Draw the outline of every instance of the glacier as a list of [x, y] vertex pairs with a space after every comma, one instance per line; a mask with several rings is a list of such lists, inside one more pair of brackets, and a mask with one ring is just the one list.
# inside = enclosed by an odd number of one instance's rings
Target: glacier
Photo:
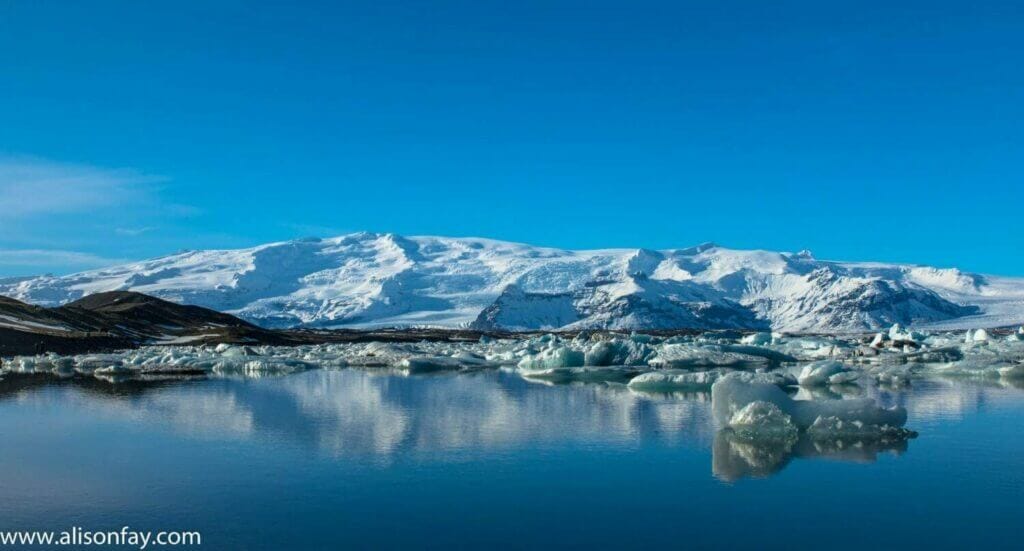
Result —
[[915, 329], [945, 330], [1000, 327], [1024, 323], [1024, 279], [965, 273], [958, 270], [909, 265], [817, 260], [807, 250], [796, 253], [728, 249], [709, 243], [690, 248], [666, 250], [620, 249], [573, 251], [477, 238], [416, 237], [364, 232], [326, 239], [313, 238], [273, 243], [245, 249], [189, 251], [150, 260], [68, 275], [0, 280], [0, 294], [43, 306], [57, 306], [100, 291], [129, 290], [230, 313], [265, 327], [356, 328], [391, 327], [470, 327], [483, 330], [698, 329], [740, 329], [760, 332], [759, 340], [771, 332], [872, 332], [897, 324]]

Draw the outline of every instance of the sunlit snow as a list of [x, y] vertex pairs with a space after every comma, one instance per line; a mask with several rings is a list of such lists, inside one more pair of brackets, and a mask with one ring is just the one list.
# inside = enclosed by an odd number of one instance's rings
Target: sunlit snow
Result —
[[151, 260], [60, 277], [44, 276], [0, 283], [0, 294], [43, 306], [55, 306], [101, 291], [130, 290], [232, 313], [266, 327], [350, 327], [423, 326], [518, 330], [727, 328], [797, 332], [876, 331], [896, 323], [934, 330], [995, 327], [1024, 323], [1024, 280], [965, 273], [958, 270], [907, 265], [817, 260], [807, 250], [798, 253], [732, 250], [709, 243], [695, 247], [655, 251], [644, 249], [563, 250], [477, 238], [407, 237], [392, 234], [358, 233], [327, 239], [306, 239], [269, 244], [247, 249], [185, 252]]

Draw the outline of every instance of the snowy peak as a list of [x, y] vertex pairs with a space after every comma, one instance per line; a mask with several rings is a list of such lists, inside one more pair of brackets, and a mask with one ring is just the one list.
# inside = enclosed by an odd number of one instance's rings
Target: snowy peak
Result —
[[45, 306], [57, 306], [100, 291], [136, 291], [180, 303], [197, 305], [231, 313], [266, 327], [474, 326], [501, 329], [614, 328], [767, 328], [792, 331], [865, 331], [897, 323], [921, 326], [994, 326], [1024, 322], [1024, 280], [983, 276], [957, 270], [892, 264], [817, 261], [807, 250], [796, 253], [729, 249], [710, 243], [679, 250], [613, 249], [574, 251], [478, 238], [417, 237], [363, 232], [331, 238], [287, 241], [236, 250], [190, 251], [141, 262], [64, 276], [0, 280], [0, 294]]

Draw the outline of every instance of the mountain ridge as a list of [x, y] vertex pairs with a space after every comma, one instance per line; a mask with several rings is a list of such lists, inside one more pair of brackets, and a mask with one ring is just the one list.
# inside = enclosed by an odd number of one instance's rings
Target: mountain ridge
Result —
[[233, 316], [197, 306], [178, 304], [142, 294], [128, 291], [111, 291], [92, 294], [67, 304], [48, 308], [28, 304], [0, 295], [0, 356], [44, 352], [73, 353], [130, 348], [145, 344], [200, 344], [206, 342], [248, 343], [253, 342], [273, 344], [289, 342], [286, 336], [265, 330]]
[[193, 304], [232, 314], [264, 327], [351, 328], [430, 326], [501, 330], [592, 329], [768, 329], [794, 332], [869, 331], [895, 324], [938, 328], [991, 327], [1024, 323], [1024, 279], [983, 275], [917, 265], [816, 260], [807, 250], [798, 253], [728, 249], [711, 242], [683, 249], [604, 249], [575, 251], [479, 238], [415, 237], [363, 232], [325, 239], [313, 238], [271, 243], [245, 249], [189, 251], [145, 261], [63, 276], [45, 276], [0, 282], [0, 294], [44, 306], [58, 306], [101, 291], [137, 291], [182, 304]]

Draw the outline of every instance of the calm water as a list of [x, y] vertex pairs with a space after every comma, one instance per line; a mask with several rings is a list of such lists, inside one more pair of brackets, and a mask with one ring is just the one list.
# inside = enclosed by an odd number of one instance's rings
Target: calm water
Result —
[[1019, 548], [1019, 523], [1024, 510], [1024, 389], [966, 382], [927, 381], [900, 392], [866, 390], [882, 403], [905, 405], [918, 438], [891, 449], [820, 449], [802, 444], [790, 453], [741, 445], [717, 435], [710, 419], [708, 394], [648, 396], [606, 385], [543, 386], [504, 372], [411, 377], [344, 369], [257, 380], [207, 380], [146, 385], [6, 377], [0, 385], [0, 529], [106, 529], [201, 530], [206, 548], [450, 547], [631, 546], [794, 548], [847, 547]]

